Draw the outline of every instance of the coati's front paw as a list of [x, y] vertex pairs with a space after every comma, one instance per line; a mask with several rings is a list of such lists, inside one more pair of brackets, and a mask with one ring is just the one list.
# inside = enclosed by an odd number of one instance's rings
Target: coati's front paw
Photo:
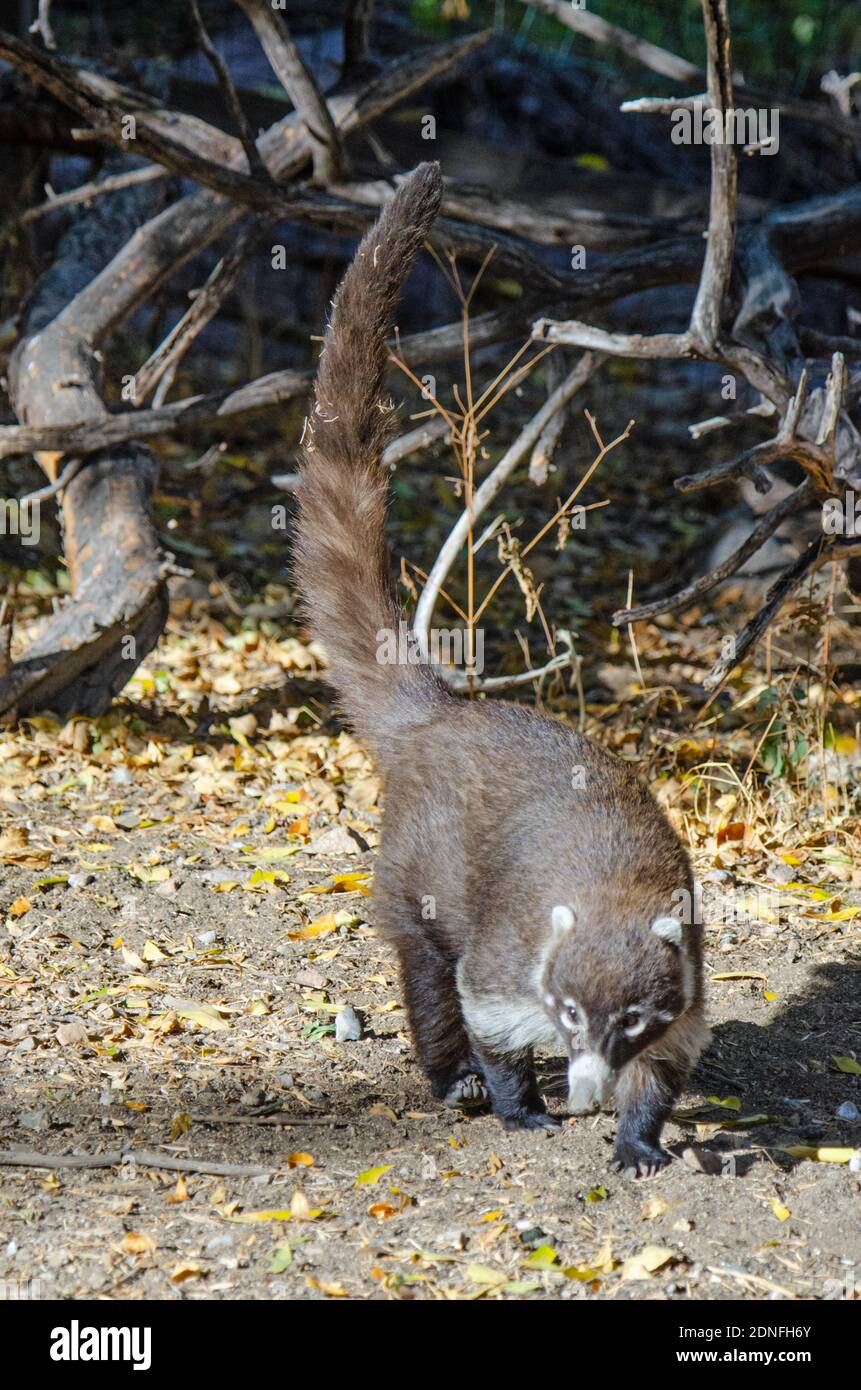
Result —
[[652, 1177], [671, 1161], [671, 1156], [661, 1147], [639, 1140], [621, 1140], [616, 1143], [613, 1153], [612, 1166], [617, 1172], [630, 1173], [635, 1177]]
[[553, 1131], [561, 1129], [561, 1122], [546, 1112], [524, 1107], [509, 1114], [499, 1116], [507, 1131], [544, 1129]]
[[475, 1073], [469, 1073], [457, 1080], [451, 1085], [443, 1098], [443, 1104], [452, 1108], [472, 1109], [486, 1105], [489, 1099], [487, 1089], [481, 1077]]

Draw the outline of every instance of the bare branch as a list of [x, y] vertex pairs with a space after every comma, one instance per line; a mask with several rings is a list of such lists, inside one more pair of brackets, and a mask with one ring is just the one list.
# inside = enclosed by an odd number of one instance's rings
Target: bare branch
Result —
[[402, 459], [428, 446], [448, 433], [450, 428], [447, 421], [442, 417], [435, 414], [424, 421], [416, 428], [391, 441], [384, 451], [382, 458], [382, 466], [393, 470]]
[[248, 172], [261, 178], [266, 182], [271, 182], [271, 177], [259, 150], [252, 130], [243, 109], [226, 63], [213, 44], [205, 27], [196, 0], [187, 0], [198, 41], [215, 74], [232, 120], [245, 152], [248, 164]]
[[672, 80], [684, 83], [702, 81], [702, 72], [692, 64], [672, 53], [636, 36], [629, 31], [608, 22], [584, 8], [576, 8], [567, 0], [526, 0], [532, 7], [550, 15], [564, 25], [594, 41], [618, 50], [634, 58], [653, 71]]
[[800, 485], [768, 511], [741, 545], [717, 567], [668, 597], [630, 609], [619, 610], [613, 614], [613, 625], [619, 627], [635, 622], [653, 618], [663, 614], [680, 612], [689, 607], [718, 584], [735, 574], [743, 563], [752, 556], [779, 527], [788, 516], [803, 509], [815, 496], [810, 479], [805, 479]]
[[343, 43], [344, 55], [340, 78], [340, 84], [352, 81], [356, 75], [365, 76], [371, 64], [369, 40], [370, 27], [374, 6], [374, 0], [347, 0], [344, 22], [344, 38]]
[[705, 689], [714, 690], [721, 686], [763, 635], [783, 605], [807, 577], [832, 560], [845, 560], [861, 554], [861, 541], [847, 541], [842, 538], [821, 538], [814, 541], [780, 577], [768, 592], [764, 605], [748, 622], [738, 635], [725, 643], [727, 649], [702, 682]]
[[271, 7], [267, 0], [236, 0], [255, 30], [269, 62], [303, 122], [312, 153], [314, 180], [323, 185], [343, 176], [345, 164], [339, 132], [314, 78], [293, 41], [283, 15]]
[[198, 335], [216, 314], [233, 288], [247, 256], [261, 238], [261, 228], [257, 222], [252, 222], [244, 230], [230, 254], [219, 261], [185, 313], [135, 375], [135, 402], [143, 402], [168, 370], [173, 372]]
[[723, 137], [714, 141], [710, 147], [711, 175], [709, 221], [706, 253], [690, 324], [690, 333], [705, 352], [713, 350], [720, 335], [720, 317], [732, 270], [737, 194], [737, 156], [735, 146], [728, 136], [725, 119], [732, 107], [731, 53], [727, 0], [702, 0], [708, 59], [708, 84], [709, 104], [712, 110], [720, 113]]

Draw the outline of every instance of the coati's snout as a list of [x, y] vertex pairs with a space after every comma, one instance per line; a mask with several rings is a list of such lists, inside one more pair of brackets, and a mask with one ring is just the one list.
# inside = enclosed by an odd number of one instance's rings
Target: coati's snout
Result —
[[572, 909], [562, 906], [553, 909], [555, 942], [546, 963], [543, 982], [543, 1003], [567, 1045], [569, 1094], [567, 1108], [571, 1114], [589, 1114], [610, 1102], [623, 1069], [645, 1050], [655, 1045], [686, 1008], [686, 974], [680, 924], [676, 918], [660, 917], [645, 931], [625, 936], [626, 967], [619, 969], [617, 932], [603, 937], [593, 931], [579, 941]]

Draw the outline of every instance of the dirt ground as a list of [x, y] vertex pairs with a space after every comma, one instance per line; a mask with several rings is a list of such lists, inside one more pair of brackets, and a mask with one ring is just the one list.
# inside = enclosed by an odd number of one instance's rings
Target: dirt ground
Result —
[[[837, 833], [812, 835], [802, 821], [758, 829], [710, 807], [691, 836], [705, 892], [707, 994], [714, 1038], [665, 1137], [675, 1161], [654, 1180], [631, 1182], [609, 1170], [613, 1115], [569, 1121], [558, 1134], [507, 1134], [490, 1115], [463, 1116], [437, 1107], [412, 1056], [393, 957], [375, 934], [369, 884], [379, 829], [378, 782], [353, 738], [320, 719], [302, 669], [312, 659], [294, 638], [233, 636], [211, 625], [172, 636], [138, 675], [131, 702], [99, 722], [34, 720], [3, 734], [0, 750], [3, 879], [0, 957], [0, 1151], [105, 1156], [106, 1167], [45, 1169], [32, 1159], [0, 1169], [0, 1281], [36, 1281], [40, 1296], [140, 1299], [289, 1298], [779, 1299], [861, 1297], [861, 1177], [846, 1161], [861, 1140], [856, 1108], [861, 1104], [857, 820], [836, 816]], [[203, 669], [214, 694], [233, 701], [234, 717], [182, 718], [183, 682], [199, 683]], [[727, 907], [750, 887], [769, 892], [746, 920], [727, 921]], [[337, 1042], [333, 1017], [348, 1004], [361, 1020], [362, 1038]], [[548, 1058], [542, 1073], [552, 1107], [561, 1108], [560, 1068]], [[259, 1174], [192, 1171], [213, 1162], [262, 1169]]]

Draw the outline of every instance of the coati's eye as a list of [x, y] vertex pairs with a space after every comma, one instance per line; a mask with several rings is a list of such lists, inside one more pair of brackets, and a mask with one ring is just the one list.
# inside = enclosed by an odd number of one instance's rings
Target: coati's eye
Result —
[[625, 1011], [621, 1019], [621, 1025], [626, 1035], [630, 1037], [633, 1037], [642, 1032], [645, 1026], [645, 1021], [639, 1009], [632, 1008]]

